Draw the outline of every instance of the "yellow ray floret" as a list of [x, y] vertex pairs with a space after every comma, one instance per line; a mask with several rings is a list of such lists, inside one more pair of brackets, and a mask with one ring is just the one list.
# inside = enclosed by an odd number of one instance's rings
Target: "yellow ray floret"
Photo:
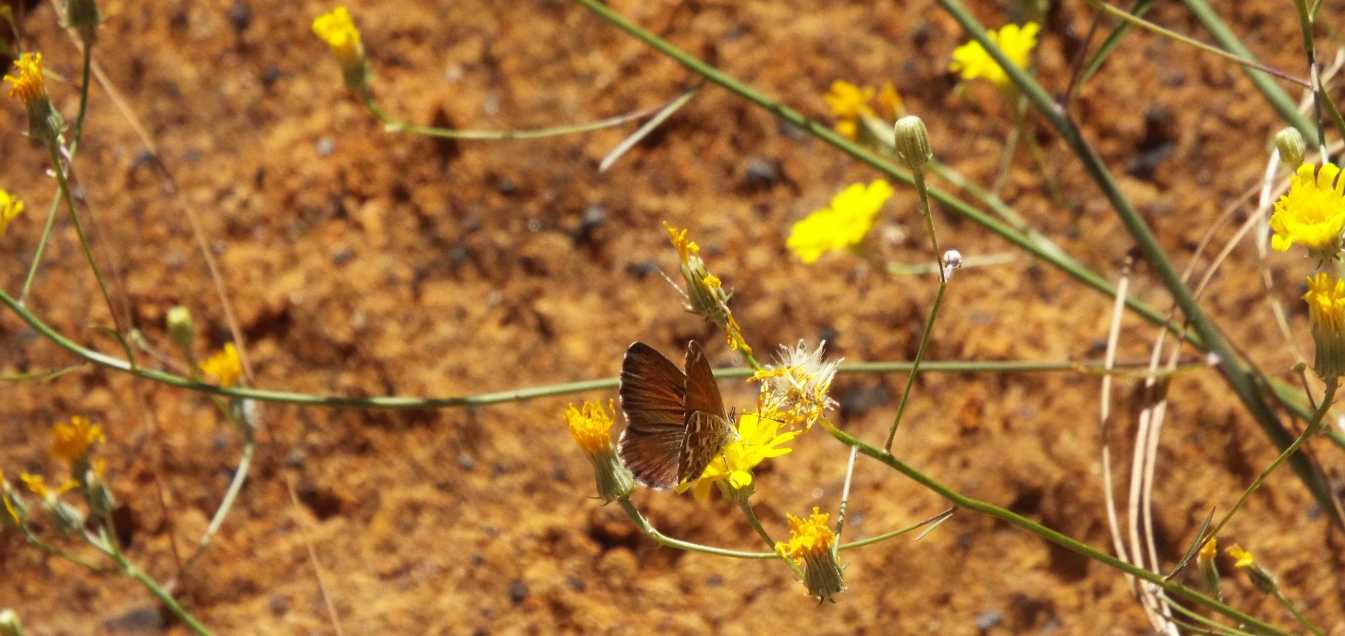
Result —
[[72, 416], [69, 421], [57, 423], [52, 430], [52, 440], [49, 452], [51, 456], [72, 466], [86, 458], [92, 447], [104, 440], [104, 435], [100, 426], [93, 424], [86, 418], [79, 416]]
[[763, 461], [790, 453], [793, 449], [783, 446], [798, 436], [797, 432], [780, 432], [780, 422], [749, 412], [740, 416], [737, 426], [738, 437], [727, 444], [697, 479], [683, 483], [678, 488], [678, 492], [692, 491], [697, 500], [705, 500], [715, 485], [722, 482], [736, 490], [747, 488], [753, 484], [753, 469]]
[[24, 204], [21, 200], [0, 188], [0, 235], [3, 235], [8, 225], [22, 213], [24, 209]]
[[362, 63], [364, 55], [360, 33], [347, 9], [343, 6], [339, 6], [334, 9], [315, 18], [312, 24], [312, 31], [329, 46], [333, 54], [345, 69]]
[[[959, 73], [963, 80], [985, 79], [1001, 87], [1007, 87], [1011, 83], [1008, 76], [996, 60], [975, 40], [968, 42], [954, 50], [950, 70]], [[997, 45], [1016, 67], [1027, 68], [1030, 53], [1037, 43], [1036, 37], [1040, 28], [1034, 21], [1021, 26], [1013, 24], [1006, 25], [997, 31], [989, 31], [987, 35], [991, 42]]]
[[1342, 229], [1345, 225], [1345, 180], [1338, 166], [1328, 163], [1319, 167], [1312, 164], [1301, 164], [1292, 180], [1289, 192], [1276, 201], [1270, 223], [1273, 232], [1272, 247], [1278, 251], [1287, 251], [1293, 244], [1302, 244], [1316, 256], [1324, 258], [1333, 257], [1339, 248]]
[[816, 262], [824, 254], [849, 248], [859, 244], [869, 232], [881, 207], [893, 195], [893, 190], [887, 182], [880, 179], [866, 185], [857, 183], [849, 186], [834, 197], [828, 207], [813, 212], [794, 225], [787, 240], [787, 246], [802, 262], [810, 264]]
[[47, 98], [44, 81], [42, 62], [42, 55], [38, 53], [25, 52], [15, 61], [13, 70], [3, 78], [9, 86], [8, 96], [19, 100], [26, 105], [30, 105]]
[[218, 352], [200, 364], [201, 372], [206, 376], [213, 379], [221, 386], [229, 387], [236, 385], [242, 374], [241, 358], [233, 343], [228, 343]]
[[605, 410], [600, 402], [586, 400], [578, 409], [572, 404], [567, 406], [564, 416], [573, 438], [584, 451], [591, 456], [612, 451], [610, 431], [614, 421], [614, 409], [610, 402]]

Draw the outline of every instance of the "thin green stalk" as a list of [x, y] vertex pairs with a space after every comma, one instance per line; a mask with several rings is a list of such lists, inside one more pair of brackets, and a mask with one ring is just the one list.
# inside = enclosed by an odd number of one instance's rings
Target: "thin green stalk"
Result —
[[82, 363], [57, 369], [9, 374], [0, 374], [0, 382], [11, 382], [44, 381], [58, 378], [71, 373], [85, 369], [86, 365]]
[[1273, 460], [1257, 477], [1241, 495], [1233, 506], [1211, 530], [1206, 536], [1200, 539], [1199, 544], [1211, 537], [1217, 537], [1219, 532], [1240, 509], [1247, 500], [1282, 463], [1296, 452], [1306, 441], [1317, 433], [1325, 422], [1324, 418], [1334, 401], [1334, 397], [1339, 385], [1339, 378], [1331, 378], [1327, 383], [1324, 395], [1311, 421], [1304, 431]]
[[255, 437], [252, 427], [247, 424], [243, 424], [244, 434], [244, 444], [239, 461], [230, 484], [220, 504], [205, 531], [199, 541], [195, 551], [187, 560], [183, 569], [187, 569], [199, 556], [203, 554], [219, 530], [230, 511], [236, 498], [248, 476], [255, 448]]
[[1310, 75], [1312, 82], [1310, 86], [1314, 96], [1313, 104], [1317, 127], [1317, 143], [1319, 148], [1326, 149], [1323, 122], [1323, 111], [1322, 96], [1325, 92], [1320, 82], [1314, 44], [1313, 27], [1313, 18], [1304, 0], [1294, 0], [1299, 18], [1304, 50], [1307, 58]]
[[[959, 0], [939, 0], [939, 4], [977, 41], [982, 45], [1041, 114], [1056, 130], [1081, 161], [1090, 175], [1105, 195], [1144, 255], [1208, 350], [1218, 356], [1220, 369], [1229, 385], [1277, 448], [1285, 449], [1293, 442], [1293, 436], [1279, 421], [1266, 402], [1260, 388], [1265, 383], [1261, 376], [1241, 361], [1215, 325], [1204, 313], [1172, 264], [1150, 228], [1121, 191], [1100, 157], [1065, 113], [1058, 109], [1050, 96], [1022, 69], [1013, 64]], [[1296, 473], [1312, 493], [1324, 510], [1334, 510], [1332, 491], [1318, 468], [1301, 456], [1290, 459]], [[1345, 528], [1345, 520], [1334, 514], [1331, 521]]]
[[51, 545], [39, 539], [25, 523], [20, 528], [26, 542], [47, 554], [61, 559], [84, 568], [94, 573], [99, 574], [105, 573], [104, 569], [62, 549]]
[[827, 431], [846, 445], [858, 448], [861, 453], [877, 460], [941, 496], [957, 506], [995, 518], [1033, 534], [1060, 547], [1151, 583], [1169, 593], [1178, 595], [1196, 604], [1266, 633], [1288, 635], [1287, 631], [1280, 629], [1176, 582], [1167, 580], [1162, 575], [1136, 566], [1007, 509], [962, 494], [897, 459], [889, 453], [866, 443], [844, 431], [829, 427]]
[[92, 43], [80, 41], [83, 52], [83, 63], [79, 107], [73, 129], [69, 152], [72, 159], [82, 139], [83, 128], [87, 112], [90, 80], [90, 72], [92, 64]]
[[[1244, 66], [1243, 70], [1256, 87], [1285, 121], [1297, 129], [1308, 139], [1318, 138], [1316, 127], [1299, 111], [1296, 101], [1287, 94], [1263, 72]], [[1187, 7], [1210, 33], [1223, 49], [1245, 59], [1255, 59], [1254, 55], [1244, 46], [1205, 0], [1182, 0]]]
[[[774, 550], [776, 544], [757, 517], [749, 500], [750, 493], [738, 492], [734, 495], [749, 524], [763, 540], [769, 550]], [[776, 554], [789, 567], [797, 579], [802, 579], [804, 574], [800, 566], [792, 559], [782, 554]]]
[[1090, 5], [1112, 16], [1176, 41], [1234, 62], [1243, 66], [1261, 71], [1305, 88], [1311, 88], [1311, 84], [1304, 80], [1250, 58], [1240, 56], [1204, 43], [1153, 23], [1115, 7], [1101, 0], [1087, 0]]
[[1279, 602], [1289, 611], [1302, 626], [1317, 636], [1325, 636], [1325, 632], [1319, 627], [1307, 618], [1287, 596], [1277, 586], [1274, 595]]
[[[1081, 86], [1089, 80], [1100, 68], [1110, 54], [1120, 42], [1121, 38], [1131, 29], [1131, 24], [1124, 21], [1117, 25], [1103, 42], [1094, 55], [1085, 66], [1077, 85]], [[1147, 13], [1152, 4], [1152, 0], [1137, 0], [1131, 7], [1128, 13], [1137, 17], [1141, 17]]]
[[91, 251], [90, 244], [84, 231], [71, 195], [68, 182], [58, 149], [58, 142], [52, 138], [47, 144], [53, 169], [57, 179], [61, 199], [65, 202], [71, 222], [75, 229], [83, 253], [90, 267], [116, 327], [116, 332], [121, 333], [121, 322], [104, 279]]
[[115, 550], [107, 550], [107, 554], [119, 565], [125, 575], [137, 581], [149, 591], [180, 621], [193, 632], [201, 636], [208, 636], [211, 632], [189, 612], [179, 604], [175, 598], [170, 594], [155, 580], [132, 563], [124, 555]]
[[[599, 390], [609, 390], [619, 386], [619, 378], [613, 377], [469, 395], [440, 397], [384, 396], [366, 397], [325, 395], [242, 387], [226, 387], [209, 384], [180, 375], [141, 366], [133, 366], [125, 360], [84, 347], [52, 328], [0, 289], [0, 301], [37, 332], [61, 348], [93, 364], [170, 386], [231, 398], [322, 407], [396, 409], [428, 409], [483, 406]], [[959, 373], [1026, 373], [1071, 372], [1102, 374], [1108, 373], [1100, 363], [1068, 361], [985, 361], [981, 362], [927, 361], [921, 364], [922, 372]], [[870, 362], [842, 364], [838, 372], [849, 374], [884, 374], [910, 371], [915, 365], [910, 362]], [[752, 375], [752, 368], [737, 367], [716, 370], [717, 378], [743, 378]], [[1117, 363], [1114, 373], [1127, 374], [1140, 373], [1147, 363], [1136, 361]], [[1180, 368], [1185, 371], [1205, 368], [1204, 363], [1192, 363]]]
[[895, 530], [841, 545], [840, 550], [848, 550], [862, 547], [904, 535], [917, 529], [928, 526], [932, 530], [952, 516], [955, 509], [951, 508], [930, 518], [900, 529]]
[[[568, 135], [599, 130], [621, 125], [650, 115], [663, 109], [644, 110], [606, 118], [587, 123], [526, 130], [471, 130], [451, 129], [413, 124], [392, 118], [373, 100], [372, 95], [367, 93], [361, 96], [368, 110], [383, 123], [387, 132], [406, 133], [436, 138], [471, 140], [525, 140]], [[677, 99], [685, 99], [681, 96]]]
[[894, 419], [889, 431], [884, 447], [889, 450], [899, 427], [915, 381], [920, 371], [920, 364], [926, 350], [948, 284], [946, 280], [941, 280], [922, 333], [913, 364], [908, 376]]
[[1013, 123], [1002, 151], [996, 175], [990, 189], [991, 194], [998, 198], [1007, 179], [1012, 163], [1015, 154], [1026, 123], [1026, 100], [1014, 91], [1002, 91], [1001, 94], [1011, 101], [1010, 105], [1013, 110]]

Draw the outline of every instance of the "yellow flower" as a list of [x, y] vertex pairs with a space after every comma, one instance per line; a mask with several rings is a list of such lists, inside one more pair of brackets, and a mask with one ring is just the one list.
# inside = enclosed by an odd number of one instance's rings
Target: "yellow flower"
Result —
[[1309, 306], [1311, 328], [1315, 346], [1314, 371], [1324, 379], [1345, 374], [1345, 280], [1334, 279], [1324, 271], [1307, 278], [1308, 291], [1302, 296]]
[[52, 440], [49, 452], [51, 456], [73, 467], [86, 458], [92, 447], [105, 439], [101, 427], [90, 423], [88, 419], [80, 416], [74, 416], [67, 422], [56, 423], [52, 431]]
[[873, 87], [856, 85], [842, 80], [837, 80], [831, 85], [830, 90], [823, 98], [832, 116], [837, 120], [833, 127], [839, 134], [851, 139], [857, 139], [861, 120], [880, 117], [869, 105], [875, 98], [882, 111], [881, 116], [887, 118], [888, 123], [904, 111], [900, 96], [891, 82], [885, 82], [880, 90], [876, 91]]
[[1217, 555], [1217, 543], [1216, 538], [1209, 538], [1202, 546], [1198, 554], [1198, 559], [1201, 561], [1206, 562], [1214, 560]]
[[24, 517], [19, 508], [21, 501], [17, 506], [14, 498], [16, 497], [11, 485], [0, 473], [0, 501], [3, 501], [3, 505], [13, 525], [17, 527], [23, 525]]
[[1275, 576], [1256, 561], [1251, 553], [1235, 545], [1226, 550], [1227, 555], [1235, 559], [1235, 568], [1245, 571], [1253, 585], [1264, 594], [1271, 594], [1276, 592], [1278, 588], [1278, 583]]
[[691, 256], [699, 254], [700, 247], [694, 242], [689, 240], [688, 236], [689, 230], [685, 228], [679, 230], [675, 227], [664, 221], [663, 226], [669, 237], [671, 242], [678, 254], [681, 263], [686, 264]]
[[767, 459], [789, 454], [793, 449], [783, 446], [798, 436], [797, 432], [779, 432], [779, 422], [749, 412], [740, 416], [737, 425], [737, 437], [725, 445], [720, 453], [697, 479], [683, 483], [678, 488], [678, 493], [692, 490], [696, 500], [705, 500], [716, 483], [722, 483], [734, 490], [741, 490], [750, 487], [753, 482], [752, 469]]
[[[972, 40], [954, 50], [950, 70], [961, 74], [961, 79], [968, 80], [983, 78], [1001, 87], [1008, 87], [1011, 83], [1007, 75], [1000, 66], [978, 42]], [[1036, 36], [1040, 28], [1034, 21], [1021, 26], [1013, 24], [1006, 25], [997, 31], [991, 31], [987, 34], [991, 42], [997, 45], [1014, 65], [1020, 68], [1027, 68], [1030, 51], [1036, 46]]]
[[1333, 258], [1340, 247], [1342, 229], [1345, 225], [1345, 180], [1338, 166], [1328, 163], [1318, 167], [1312, 164], [1300, 165], [1292, 181], [1289, 192], [1276, 201], [1270, 224], [1274, 233], [1271, 243], [1276, 251], [1287, 251], [1295, 243], [1303, 244], [1315, 256], [1322, 259]]
[[850, 185], [833, 198], [829, 207], [814, 211], [794, 225], [787, 240], [787, 246], [803, 262], [809, 264], [816, 262], [823, 254], [846, 249], [859, 244], [869, 232], [881, 207], [894, 192], [886, 181], [880, 179], [872, 182], [867, 186], [859, 183]]
[[782, 422], [789, 430], [808, 430], [823, 418], [827, 410], [833, 409], [838, 405], [828, 394], [840, 360], [823, 361], [824, 341], [814, 350], [810, 350], [802, 340], [796, 347], [782, 346], [778, 364], [770, 366], [754, 373], [751, 379], [761, 382], [761, 390], [758, 400], [758, 410], [774, 420]]
[[741, 351], [750, 356], [752, 351], [742, 335], [741, 330], [728, 305], [731, 292], [723, 287], [721, 279], [707, 271], [704, 260], [699, 255], [700, 247], [688, 238], [688, 229], [676, 229], [665, 221], [663, 226], [680, 259], [680, 271], [687, 287], [684, 295], [688, 303], [686, 309], [691, 312], [700, 315], [725, 331], [727, 341], [731, 349]]
[[602, 453], [611, 453], [613, 448], [610, 435], [610, 430], [613, 424], [615, 411], [610, 402], [606, 410], [599, 402], [585, 401], [578, 409], [572, 404], [568, 405], [564, 413], [564, 417], [574, 439], [588, 455], [592, 456]]
[[368, 74], [365, 54], [361, 39], [360, 33], [347, 9], [343, 6], [339, 6], [334, 9], [315, 18], [312, 24], [312, 32], [327, 44], [341, 67], [347, 87], [357, 91], [364, 88]]
[[1249, 568], [1255, 565], [1255, 560], [1252, 554], [1239, 546], [1235, 545], [1227, 548], [1226, 553], [1236, 560], [1235, 567], [1241, 569]]
[[235, 386], [242, 374], [241, 360], [238, 351], [232, 343], [227, 343], [220, 352], [216, 353], [200, 364], [200, 369], [204, 375], [215, 380], [218, 385], [226, 387]]
[[21, 200], [0, 188], [0, 235], [3, 235], [8, 225], [24, 211], [24, 205]]
[[14, 70], [4, 76], [4, 81], [10, 85], [8, 95], [28, 105], [47, 100], [47, 96], [44, 80], [41, 53], [24, 52], [14, 63]]
[[829, 514], [820, 512], [819, 507], [813, 507], [812, 514], [802, 518], [786, 513], [791, 532], [789, 542], [777, 542], [775, 548], [782, 557], [791, 559], [804, 568], [804, 581], [810, 594], [821, 600], [827, 600], [845, 588], [841, 568], [831, 553], [836, 536], [828, 524]]
[[28, 489], [35, 495], [45, 500], [51, 500], [75, 488], [78, 484], [73, 480], [67, 480], [54, 490], [47, 486], [43, 476], [21, 472], [20, 478]]

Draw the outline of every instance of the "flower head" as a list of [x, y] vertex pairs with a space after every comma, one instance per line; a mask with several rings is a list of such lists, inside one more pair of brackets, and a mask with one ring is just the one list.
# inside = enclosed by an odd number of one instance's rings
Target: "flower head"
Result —
[[610, 435], [610, 430], [613, 424], [615, 410], [610, 403], [606, 410], [600, 402], [587, 401], [577, 408], [573, 404], [567, 405], [564, 416], [573, 438], [586, 453], [591, 456], [601, 453], [611, 453], [613, 448]]
[[1212, 536], [1202, 546], [1198, 553], [1197, 560], [1197, 568], [1199, 576], [1199, 584], [1203, 591], [1217, 598], [1220, 598], [1220, 575], [1216, 564], [1217, 550], [1217, 540]]
[[[1004, 70], [979, 42], [972, 40], [954, 50], [950, 70], [960, 73], [962, 80], [985, 79], [1002, 88], [1010, 86], [1011, 82]], [[1036, 22], [1029, 22], [1024, 25], [1009, 24], [996, 31], [989, 31], [987, 35], [991, 42], [997, 45], [1014, 65], [1024, 69], [1028, 64], [1029, 55], [1037, 42], [1036, 37], [1040, 27]]]
[[1278, 587], [1277, 579], [1271, 573], [1258, 563], [1250, 552], [1234, 544], [1226, 550], [1226, 554], [1235, 559], [1234, 567], [1246, 572], [1253, 585], [1264, 594], [1274, 593]]
[[90, 451], [94, 445], [104, 441], [104, 434], [100, 426], [93, 424], [86, 418], [79, 416], [72, 416], [69, 421], [57, 423], [52, 430], [52, 440], [49, 452], [51, 456], [73, 467], [86, 460]]
[[200, 370], [204, 375], [214, 379], [221, 386], [228, 387], [236, 385], [242, 374], [241, 358], [233, 343], [226, 343], [222, 349], [200, 364]]
[[[888, 122], [899, 116], [903, 110], [902, 100], [891, 82], [885, 82], [881, 89], [853, 84], [842, 80], [833, 82], [828, 93], [823, 98], [832, 116], [836, 119], [835, 130], [842, 135], [851, 139], [857, 138], [860, 128], [859, 124], [862, 120], [885, 118]], [[869, 104], [876, 101], [881, 112], [876, 112]]]
[[750, 488], [753, 483], [752, 469], [767, 459], [782, 456], [793, 451], [785, 445], [798, 436], [797, 432], [779, 432], [780, 422], [749, 412], [740, 416], [736, 426], [737, 436], [725, 445], [718, 456], [710, 463], [697, 479], [685, 482], [678, 487], [678, 492], [692, 491], [697, 500], [706, 500], [713, 486], [720, 484], [734, 492]]
[[1308, 291], [1302, 297], [1308, 304], [1313, 337], [1316, 346], [1314, 368], [1320, 377], [1329, 378], [1345, 374], [1345, 280], [1335, 279], [1325, 272], [1319, 272], [1307, 278]]
[[368, 70], [360, 33], [347, 9], [343, 6], [339, 6], [334, 9], [315, 18], [312, 24], [312, 31], [328, 45], [342, 69], [347, 86], [352, 90], [357, 91], [363, 89], [367, 81]]
[[860, 183], [850, 185], [833, 198], [829, 207], [817, 210], [795, 223], [787, 240], [787, 246], [803, 263], [810, 264], [816, 262], [821, 256], [829, 252], [844, 250], [859, 244], [871, 229], [878, 212], [894, 191], [886, 181], [879, 179], [872, 182], [866, 186]]
[[3, 235], [8, 225], [24, 211], [24, 205], [21, 200], [0, 188], [0, 235]]
[[833, 556], [832, 549], [836, 536], [828, 524], [829, 514], [820, 512], [819, 507], [813, 507], [812, 514], [801, 518], [787, 513], [791, 534], [789, 542], [777, 542], [775, 548], [782, 557], [791, 559], [804, 568], [804, 581], [810, 594], [821, 600], [827, 600], [844, 589], [844, 582], [841, 568]]
[[587, 456], [593, 466], [598, 496], [608, 502], [627, 497], [634, 489], [634, 479], [629, 469], [624, 466], [615, 452], [611, 441], [610, 432], [614, 419], [615, 410], [610, 401], [605, 410], [600, 402], [587, 401], [577, 408], [572, 404], [567, 407], [563, 415], [569, 427], [572, 436]]
[[750, 356], [752, 352], [743, 335], [740, 327], [728, 306], [732, 293], [724, 288], [721, 280], [707, 270], [704, 260], [699, 255], [700, 247], [688, 238], [688, 229], [676, 229], [665, 221], [663, 225], [679, 257], [681, 273], [687, 288], [683, 294], [687, 301], [686, 310], [699, 315], [724, 330], [729, 348]]
[[1287, 193], [1276, 201], [1270, 223], [1273, 233], [1271, 244], [1276, 251], [1286, 251], [1296, 243], [1304, 245], [1318, 259], [1333, 259], [1340, 248], [1342, 229], [1345, 225], [1345, 180], [1338, 166], [1328, 163], [1319, 167], [1312, 164], [1300, 165]]
[[53, 489], [46, 485], [44, 476], [21, 472], [20, 479], [31, 492], [38, 497], [49, 502], [54, 500], [63, 494], [75, 488], [78, 484], [73, 480], [66, 480], [59, 486]]
[[771, 419], [783, 423], [788, 430], [807, 430], [825, 417], [826, 411], [833, 409], [839, 404], [827, 395], [841, 360], [824, 361], [823, 356], [825, 340], [815, 349], [811, 349], [801, 340], [795, 347], [781, 346], [779, 363], [753, 373], [752, 380], [761, 382], [761, 390], [758, 400], [758, 410]]
[[15, 62], [13, 70], [4, 76], [4, 81], [9, 84], [8, 96], [19, 100], [26, 105], [39, 101], [48, 100], [44, 79], [41, 53], [24, 52]]

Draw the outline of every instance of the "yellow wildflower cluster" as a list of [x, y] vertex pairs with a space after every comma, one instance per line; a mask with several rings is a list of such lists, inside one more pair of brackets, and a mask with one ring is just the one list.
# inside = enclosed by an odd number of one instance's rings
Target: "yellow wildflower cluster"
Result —
[[787, 513], [791, 534], [789, 542], [777, 542], [775, 548], [782, 557], [791, 559], [804, 568], [804, 581], [810, 594], [821, 600], [827, 600], [844, 589], [844, 583], [841, 568], [833, 556], [832, 548], [837, 536], [828, 525], [829, 514], [820, 512], [819, 507], [814, 507], [811, 514], [802, 518]]
[[814, 211], [793, 225], [786, 246], [803, 262], [809, 264], [816, 262], [822, 255], [851, 248], [861, 243], [872, 227], [880, 209], [895, 191], [885, 180], [877, 179], [866, 185], [859, 183], [850, 185], [835, 196], [828, 207]]
[[200, 370], [206, 376], [213, 379], [219, 386], [230, 387], [236, 385], [242, 375], [241, 358], [233, 343], [228, 343], [219, 351], [200, 364]]
[[[850, 139], [857, 139], [860, 129], [860, 125], [867, 118], [879, 119], [884, 125], [900, 116], [904, 111], [902, 100], [891, 82], [885, 82], [880, 89], [854, 84], [838, 79], [831, 85], [830, 90], [823, 98], [836, 122], [833, 126], [837, 132]], [[879, 110], [875, 111], [871, 104], [876, 101]]]
[[753, 483], [753, 469], [767, 459], [782, 456], [793, 451], [786, 444], [798, 436], [797, 432], [780, 432], [780, 422], [750, 411], [740, 416], [737, 423], [737, 438], [728, 442], [697, 479], [683, 483], [678, 488], [678, 492], [692, 491], [697, 500], [704, 501], [716, 485], [720, 484], [732, 491], [741, 491], [751, 487]]
[[[950, 70], [959, 73], [963, 80], [985, 79], [1002, 88], [1011, 87], [1011, 82], [1004, 70], [979, 42], [972, 40], [954, 50]], [[1012, 63], [1019, 68], [1027, 68], [1030, 54], [1037, 42], [1036, 37], [1040, 29], [1039, 25], [1033, 21], [1021, 26], [1013, 24], [1006, 25], [997, 31], [989, 31], [987, 35], [991, 42], [998, 46]]]
[[1305, 163], [1299, 166], [1287, 193], [1276, 201], [1270, 223], [1273, 234], [1271, 244], [1276, 251], [1287, 251], [1295, 244], [1303, 244], [1318, 260], [1328, 260], [1336, 258], [1341, 246], [1341, 236], [1345, 223], [1345, 180], [1339, 167], [1330, 163], [1319, 166]]
[[21, 214], [24, 209], [24, 205], [21, 200], [0, 188], [0, 235], [3, 235], [9, 224]]

